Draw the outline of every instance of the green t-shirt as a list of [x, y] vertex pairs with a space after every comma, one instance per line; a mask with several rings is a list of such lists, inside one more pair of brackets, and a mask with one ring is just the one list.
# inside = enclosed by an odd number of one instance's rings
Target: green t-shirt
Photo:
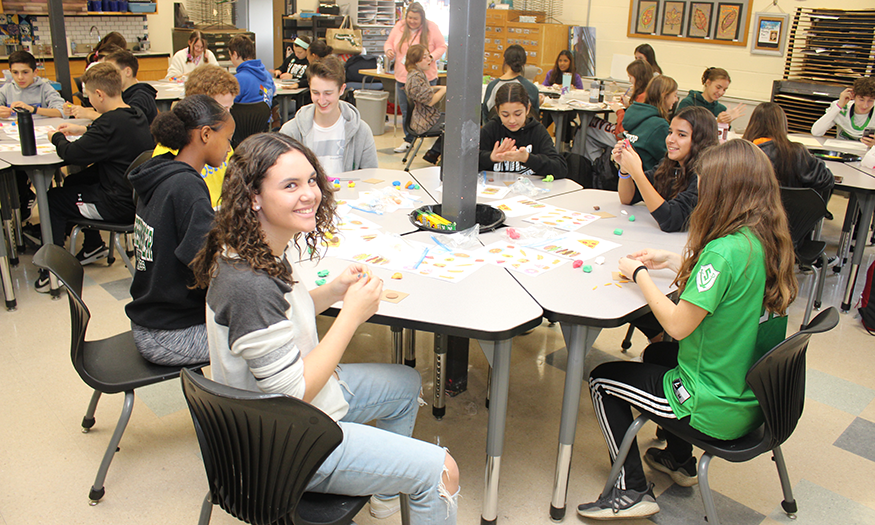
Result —
[[679, 103], [676, 111], [679, 112], [686, 107], [694, 106], [703, 107], [711, 111], [714, 116], [718, 117], [723, 111], [727, 111], [727, 107], [718, 101], [708, 102], [704, 99], [700, 91], [690, 90], [687, 96]]
[[[786, 316], [762, 325], [769, 327], [769, 331], [760, 330], [760, 322], [768, 320], [769, 316], [762, 316], [766, 274], [762, 245], [753, 233], [746, 228], [712, 241], [703, 249], [680, 298], [707, 311], [705, 318], [691, 334], [679, 342], [678, 366], [665, 374], [663, 384], [666, 395], [674, 413], [680, 418], [690, 416], [690, 426], [717, 439], [733, 439], [743, 436], [762, 423], [762, 416], [756, 397], [746, 383], [745, 377], [749, 369], [765, 352], [783, 339], [786, 331]], [[776, 323], [784, 329], [774, 330]]]

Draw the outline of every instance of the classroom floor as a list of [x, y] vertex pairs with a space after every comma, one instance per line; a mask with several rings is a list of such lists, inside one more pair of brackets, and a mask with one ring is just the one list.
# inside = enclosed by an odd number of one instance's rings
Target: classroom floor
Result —
[[[80, 432], [80, 423], [91, 393], [72, 368], [69, 356], [69, 315], [67, 299], [55, 300], [32, 289], [36, 273], [29, 251], [13, 271], [18, 303], [17, 312], [0, 311], [0, 402], [5, 423], [0, 430], [0, 525], [196, 523], [207, 486], [192, 425], [177, 380], [138, 390], [134, 413], [108, 474], [105, 497], [98, 506], [89, 507], [87, 494], [120, 411], [122, 395], [104, 396], [97, 410], [97, 424], [88, 435]], [[743, 525], [789, 523], [800, 525], [843, 524], [875, 524], [875, 373], [875, 346], [852, 310], [830, 334], [813, 337], [808, 354], [808, 393], [803, 418], [784, 450], [799, 509], [798, 519], [792, 522], [780, 511], [781, 492], [774, 466], [767, 455], [741, 465], [714, 460], [710, 477], [724, 523]], [[508, 419], [499, 496], [499, 524], [548, 524], [566, 354], [559, 327], [543, 324], [530, 334], [514, 338]], [[436, 422], [429, 406], [421, 408], [415, 437], [448, 447], [460, 466], [463, 481], [457, 523], [472, 525], [479, 522], [483, 491], [487, 410], [484, 406], [487, 366], [477, 342], [471, 341], [468, 391], [447, 401], [447, 416]], [[569, 486], [567, 524], [585, 522], [576, 515], [575, 505], [596, 499], [609, 469], [608, 455], [586, 394], [581, 404]], [[110, 268], [102, 261], [87, 267], [84, 296], [93, 314], [88, 338], [103, 338], [130, 328], [122, 307], [129, 299], [130, 277], [120, 260]], [[673, 486], [668, 476], [647, 470], [662, 510], [652, 521], [661, 524], [704, 523], [698, 489]], [[390, 361], [391, 335], [387, 327], [366, 325], [360, 329], [345, 356], [345, 361]], [[601, 361], [636, 358], [646, 345], [643, 336], [636, 334], [629, 354], [619, 352], [626, 327], [603, 331], [589, 355], [587, 370]], [[416, 337], [417, 369], [421, 372], [427, 401], [432, 393], [432, 336], [421, 332]], [[377, 138], [380, 166], [399, 170], [402, 155], [391, 151], [402, 139], [388, 131]], [[824, 226], [824, 238], [836, 242], [847, 199], [836, 194], [829, 205], [836, 217]], [[827, 272], [824, 305], [838, 305], [847, 277]], [[399, 524], [400, 517], [374, 520], [365, 509], [355, 521], [360, 524]], [[800, 325], [802, 300], [791, 306], [790, 327]], [[239, 523], [215, 507], [212, 524]], [[641, 432], [641, 447], [652, 446], [653, 426]], [[810, 276], [800, 276], [803, 297], [808, 295]], [[867, 247], [863, 267], [871, 265], [875, 251]], [[320, 329], [325, 330], [331, 319], [319, 318]], [[417, 158], [414, 168], [427, 165]]]

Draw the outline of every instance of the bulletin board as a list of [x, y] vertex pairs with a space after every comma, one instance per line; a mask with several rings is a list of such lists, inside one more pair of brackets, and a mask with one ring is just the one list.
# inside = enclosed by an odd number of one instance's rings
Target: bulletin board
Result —
[[706, 43], [720, 45], [747, 46], [751, 15], [750, 0], [630, 0], [630, 9], [627, 36], [633, 38], [657, 39]]

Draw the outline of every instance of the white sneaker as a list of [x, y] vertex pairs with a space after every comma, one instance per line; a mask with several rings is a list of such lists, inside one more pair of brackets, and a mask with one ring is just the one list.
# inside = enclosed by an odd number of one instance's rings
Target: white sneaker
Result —
[[404, 141], [399, 147], [394, 148], [394, 152], [399, 153], [403, 153], [407, 151], [411, 148], [412, 144], [408, 142]]
[[370, 497], [370, 514], [374, 517], [380, 519], [388, 518], [400, 510], [400, 497], [397, 495], [391, 499], [385, 500], [379, 499], [374, 496]]

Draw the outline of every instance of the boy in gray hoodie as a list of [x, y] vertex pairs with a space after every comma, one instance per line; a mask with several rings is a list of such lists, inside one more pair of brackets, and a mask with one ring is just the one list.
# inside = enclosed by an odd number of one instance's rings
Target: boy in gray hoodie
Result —
[[0, 88], [0, 117], [7, 118], [13, 114], [13, 108], [23, 108], [35, 114], [47, 117], [62, 117], [62, 110], [65, 102], [58, 92], [53, 88], [48, 80], [36, 76], [37, 63], [33, 55], [25, 51], [16, 51], [9, 56], [8, 63], [13, 79]]

